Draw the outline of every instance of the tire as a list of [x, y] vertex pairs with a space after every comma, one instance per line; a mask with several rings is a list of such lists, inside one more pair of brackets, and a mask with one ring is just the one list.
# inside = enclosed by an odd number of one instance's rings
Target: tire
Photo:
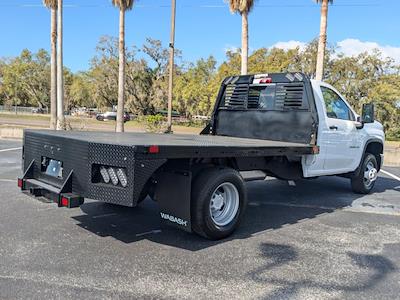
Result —
[[232, 234], [239, 224], [244, 214], [247, 203], [247, 192], [241, 175], [235, 170], [227, 168], [211, 168], [203, 171], [194, 179], [191, 200], [192, 230], [197, 234], [211, 240], [217, 240], [225, 238]]
[[364, 156], [362, 164], [359, 172], [351, 178], [351, 183], [352, 189], [355, 193], [362, 194], [369, 194], [373, 188], [375, 184], [377, 178], [378, 168], [378, 164], [375, 156], [367, 152]]

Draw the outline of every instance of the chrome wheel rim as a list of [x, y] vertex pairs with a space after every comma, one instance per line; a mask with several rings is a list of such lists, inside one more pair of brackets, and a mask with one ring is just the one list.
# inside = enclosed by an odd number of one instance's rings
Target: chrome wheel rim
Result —
[[364, 183], [366, 187], [370, 187], [377, 178], [378, 174], [378, 172], [373, 163], [371, 161], [367, 163], [364, 173]]
[[219, 226], [224, 226], [230, 223], [235, 217], [238, 211], [239, 207], [239, 193], [236, 187], [232, 183], [226, 182], [219, 185], [214, 191], [211, 197], [210, 202], [210, 215], [214, 223]]

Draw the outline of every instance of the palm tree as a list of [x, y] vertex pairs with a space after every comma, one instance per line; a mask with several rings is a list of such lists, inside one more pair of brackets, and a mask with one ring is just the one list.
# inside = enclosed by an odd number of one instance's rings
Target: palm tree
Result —
[[65, 129], [64, 108], [64, 89], [63, 66], [63, 0], [58, 0], [58, 4], [57, 9], [58, 9], [57, 20], [57, 130], [61, 130]]
[[171, 3], [171, 26], [169, 50], [169, 72], [168, 95], [168, 115], [167, 128], [166, 133], [172, 133], [172, 110], [173, 88], [174, 65], [175, 42], [175, 30], [176, 8], [176, 0], [172, 0]]
[[120, 11], [119, 30], [119, 69], [118, 92], [117, 120], [116, 123], [116, 132], [124, 132], [124, 107], [125, 85], [125, 59], [126, 61], [125, 52], [125, 14], [126, 10], [132, 9], [135, 0], [112, 0], [112, 4], [117, 7]]
[[321, 80], [323, 79], [324, 67], [324, 63], [326, 47], [327, 39], [327, 27], [328, 7], [328, 3], [333, 3], [333, 0], [315, 0], [318, 4], [321, 3], [321, 15], [320, 30], [320, 34], [318, 46], [317, 62], [316, 69], [316, 80], [322, 81]]
[[254, 0], [229, 0], [229, 6], [232, 13], [239, 13], [242, 18], [242, 40], [241, 61], [241, 74], [246, 76], [248, 68], [248, 15], [254, 5]]
[[44, 5], [51, 10], [51, 81], [50, 104], [50, 111], [51, 109], [50, 118], [50, 129], [55, 130], [57, 126], [57, 68], [56, 64], [57, 56], [57, 48], [56, 50], [57, 44], [57, 0], [43, 0]]

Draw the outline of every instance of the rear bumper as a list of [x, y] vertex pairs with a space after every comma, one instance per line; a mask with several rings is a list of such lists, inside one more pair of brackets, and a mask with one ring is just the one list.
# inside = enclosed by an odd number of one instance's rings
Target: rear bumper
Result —
[[28, 179], [18, 178], [18, 185], [21, 189], [21, 191], [29, 192], [32, 196], [39, 197], [44, 197], [50, 200], [55, 203], [60, 207], [74, 208], [78, 207], [84, 203], [84, 198], [78, 195], [71, 193], [64, 193], [56, 189], [55, 187], [47, 185], [41, 182], [37, 181], [33, 179]]

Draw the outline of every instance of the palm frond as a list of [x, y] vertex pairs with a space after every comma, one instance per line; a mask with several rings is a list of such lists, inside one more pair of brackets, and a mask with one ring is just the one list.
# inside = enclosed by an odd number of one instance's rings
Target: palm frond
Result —
[[44, 4], [47, 8], [52, 9], [57, 9], [58, 3], [58, 1], [56, 0], [43, 0], [43, 6]]
[[119, 8], [119, 9], [130, 10], [134, 7], [133, 6], [135, 0], [111, 0], [113, 5]]
[[[315, 0], [316, 4], [317, 2], [318, 4], [323, 2], [325, 0]], [[334, 0], [328, 0], [328, 2], [332, 4]]]
[[254, 5], [255, 0], [228, 0], [225, 2], [228, 2], [230, 9], [232, 13], [238, 13], [243, 14], [241, 13], [246, 13], [250, 12]]

